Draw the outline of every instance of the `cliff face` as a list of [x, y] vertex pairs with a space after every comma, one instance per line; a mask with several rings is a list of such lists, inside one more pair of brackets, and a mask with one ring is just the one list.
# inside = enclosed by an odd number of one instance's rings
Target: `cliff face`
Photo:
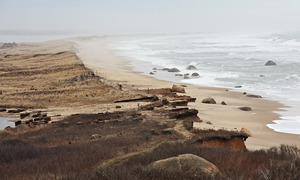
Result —
[[231, 139], [227, 139], [217, 138], [208, 140], [204, 140], [202, 141], [202, 145], [207, 146], [221, 147], [230, 149], [234, 151], [247, 151], [247, 149], [244, 142], [243, 137], [232, 137]]
[[195, 142], [199, 143], [202, 145], [206, 146], [210, 146], [226, 148], [230, 149], [234, 151], [247, 151], [247, 149], [244, 142], [249, 137], [246, 134], [238, 132], [221, 130], [216, 131], [212, 130], [194, 130], [193, 132], [197, 134], [194, 138]]

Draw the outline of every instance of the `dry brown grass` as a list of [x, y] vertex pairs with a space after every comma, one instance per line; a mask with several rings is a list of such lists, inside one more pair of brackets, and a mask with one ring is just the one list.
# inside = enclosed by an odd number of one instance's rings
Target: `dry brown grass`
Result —
[[[25, 131], [14, 132], [18, 130], [7, 132], [0, 133], [0, 179], [38, 179], [42, 178], [51, 179], [59, 178], [70, 179], [81, 179], [80, 177], [84, 175], [85, 180], [87, 176], [94, 175], [90, 172], [100, 164], [109, 160], [116, 159], [110, 162], [117, 162], [129, 160], [132, 156], [127, 155], [142, 152], [146, 149], [162, 141], [177, 140], [181, 138], [179, 135], [163, 135], [159, 132], [166, 127], [148, 119], [140, 120], [134, 120], [143, 116], [139, 113], [134, 111], [132, 112], [122, 112], [98, 114], [80, 114], [69, 117], [60, 122], [40, 128], [35, 128]], [[143, 132], [150, 131], [154, 133], [150, 139], [145, 139]], [[98, 139], [92, 138], [92, 134], [97, 134], [102, 137]]]
[[[164, 135], [160, 133], [162, 129], [166, 128], [166, 125], [162, 125], [157, 121], [153, 121], [143, 115], [138, 111], [122, 112], [94, 114], [80, 114], [71, 116], [60, 122], [40, 128], [32, 129], [29, 131], [22, 131], [18, 133], [13, 132], [4, 132], [0, 133], [0, 179], [56, 179], [149, 179], [184, 179], [188, 178], [193, 179], [192, 177], [185, 177], [180, 174], [169, 174], [162, 172], [153, 174], [147, 170], [147, 166], [154, 161], [183, 154], [189, 153], [197, 155], [215, 164], [221, 171], [225, 178], [234, 179], [297, 179], [300, 175], [300, 151], [295, 147], [282, 145], [281, 147], [275, 147], [270, 149], [251, 152], [236, 152], [228, 149], [215, 147], [206, 147], [192, 141], [187, 141], [183, 142], [183, 138], [178, 134], [168, 135]], [[219, 132], [218, 136], [236, 135], [231, 132]], [[143, 132], [151, 132], [151, 138], [145, 139]], [[92, 134], [98, 134], [102, 137], [99, 139], [92, 139]], [[203, 132], [198, 131], [199, 135], [212, 133], [211, 131]], [[203, 179], [208, 179], [204, 175]]]
[[0, 106], [9, 107], [43, 108], [47, 107], [87, 105], [91, 104], [112, 102], [126, 96], [128, 97], [135, 96], [121, 91], [116, 88], [103, 84], [103, 79], [86, 68], [73, 52], [66, 51], [64, 52], [41, 54], [16, 54], [10, 55], [4, 54], [0, 54], [0, 91], [2, 91]]

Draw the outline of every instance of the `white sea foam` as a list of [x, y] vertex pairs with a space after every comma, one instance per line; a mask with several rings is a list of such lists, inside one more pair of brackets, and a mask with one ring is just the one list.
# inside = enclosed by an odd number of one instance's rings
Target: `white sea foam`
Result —
[[[300, 88], [300, 42], [297, 38], [291, 39], [291, 36], [275, 35], [252, 35], [220, 34], [194, 34], [190, 35], [185, 35], [157, 37], [152, 39], [129, 41], [118, 44], [114, 44], [114, 48], [118, 49], [120, 54], [134, 60], [133, 64], [138, 61], [143, 61], [149, 63], [153, 67], [143, 68], [147, 75], [155, 66], [171, 68], [175, 67], [182, 71], [181, 74], [196, 72], [200, 74], [200, 78], [196, 79], [191, 79], [173, 78], [174, 74], [169, 74], [171, 80], [205, 86], [224, 87], [229, 88], [239, 85], [243, 85], [241, 91], [250, 91], [281, 102], [292, 107], [300, 107], [300, 95], [298, 91]], [[291, 133], [300, 133], [300, 126], [293, 125], [298, 125], [298, 121], [289, 121], [291, 114], [295, 114], [292, 119], [296, 119], [300, 120], [300, 112], [294, 108], [289, 108], [286, 117], [274, 122], [278, 123], [267, 126], [277, 131]], [[267, 66], [263, 65], [269, 60], [274, 60], [278, 66]], [[185, 69], [189, 65], [193, 65], [199, 69], [195, 71], [189, 71]], [[135, 66], [136, 70], [141, 70], [140, 67]], [[161, 78], [159, 72], [156, 77]], [[286, 128], [288, 126], [294, 127]]]

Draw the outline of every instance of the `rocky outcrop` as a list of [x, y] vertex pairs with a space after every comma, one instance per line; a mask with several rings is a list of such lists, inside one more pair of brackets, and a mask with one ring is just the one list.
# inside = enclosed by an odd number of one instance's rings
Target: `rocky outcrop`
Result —
[[251, 133], [248, 129], [244, 128], [243, 127], [240, 131], [240, 133], [247, 135], [249, 137], [251, 137], [252, 134]]
[[188, 179], [193, 178], [193, 179], [197, 178], [202, 179], [200, 178], [206, 177], [213, 178], [222, 176], [219, 170], [215, 165], [208, 161], [198, 156], [191, 154], [183, 154], [176, 157], [173, 157], [156, 161], [148, 165], [148, 171], [155, 173], [171, 174], [177, 174], [177, 173], [181, 174]]
[[164, 99], [157, 101], [157, 102], [141, 106], [137, 109], [142, 110], [154, 110], [155, 107], [161, 107], [165, 105], [168, 105], [169, 103], [169, 101], [165, 99]]
[[197, 70], [197, 68], [195, 66], [191, 65], [190, 65], [185, 69], [190, 70]]
[[185, 118], [199, 119], [198, 115], [197, 117], [198, 112], [199, 111], [195, 109], [183, 108], [175, 108], [177, 109], [173, 109], [169, 111], [168, 110], [169, 118], [174, 119], [187, 119]]
[[180, 70], [176, 68], [172, 68], [167, 70], [169, 71], [167, 72], [180, 72]]
[[185, 91], [184, 87], [183, 87], [179, 85], [174, 84], [172, 87], [172, 91], [174, 92], [185, 93]]
[[173, 100], [175, 101], [170, 101], [170, 105], [174, 107], [179, 106], [187, 106], [188, 104], [188, 100]]
[[202, 103], [211, 104], [216, 104], [216, 102], [213, 98], [209, 97], [210, 98], [206, 98], [202, 100]]
[[265, 65], [266, 66], [272, 66], [277, 65], [274, 61], [270, 60], [266, 62]]

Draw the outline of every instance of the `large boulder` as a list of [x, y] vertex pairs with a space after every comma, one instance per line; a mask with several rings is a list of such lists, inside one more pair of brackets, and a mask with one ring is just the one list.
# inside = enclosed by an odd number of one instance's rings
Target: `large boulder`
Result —
[[180, 72], [180, 70], [176, 68], [172, 68], [167, 70], [169, 71], [167, 72]]
[[182, 154], [177, 157], [173, 157], [156, 161], [148, 165], [148, 169], [151, 173], [155, 173], [159, 172], [163, 175], [172, 174], [180, 174], [187, 178], [187, 179], [192, 178], [202, 179], [203, 178], [209, 178], [222, 177], [221, 173], [217, 167], [215, 165], [208, 161], [198, 156], [191, 154]]
[[190, 70], [197, 70], [197, 68], [195, 66], [191, 65], [190, 65], [185, 69]]
[[213, 98], [209, 97], [210, 98], [206, 98], [202, 100], [202, 103], [211, 104], [216, 104], [216, 102]]
[[172, 87], [172, 92], [186, 93], [185, 92], [184, 86], [183, 88], [181, 85], [176, 85], [175, 83]]
[[197, 73], [192, 73], [191, 77], [192, 76], [195, 77], [199, 77], [201, 76]]
[[265, 66], [272, 66], [277, 65], [274, 61], [270, 60], [266, 62]]

